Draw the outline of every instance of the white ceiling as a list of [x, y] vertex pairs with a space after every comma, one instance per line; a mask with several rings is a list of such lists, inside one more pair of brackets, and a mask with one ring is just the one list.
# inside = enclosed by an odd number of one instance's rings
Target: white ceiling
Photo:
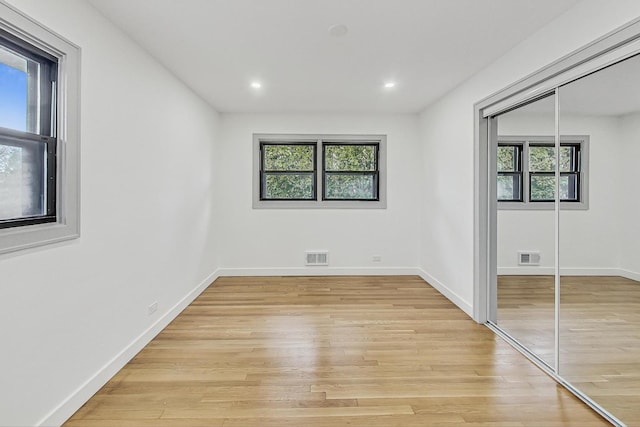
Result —
[[561, 87], [559, 92], [560, 106], [560, 112], [579, 114], [613, 116], [618, 116], [640, 112], [640, 54]]
[[[220, 112], [418, 112], [484, 67], [575, 4], [577, 0], [87, 0], [92, 4]], [[336, 24], [345, 24], [349, 30], [343, 38], [330, 35], [327, 29]], [[251, 89], [249, 85], [255, 78], [264, 84], [260, 90]], [[398, 83], [394, 89], [384, 89], [383, 84], [391, 79]]]

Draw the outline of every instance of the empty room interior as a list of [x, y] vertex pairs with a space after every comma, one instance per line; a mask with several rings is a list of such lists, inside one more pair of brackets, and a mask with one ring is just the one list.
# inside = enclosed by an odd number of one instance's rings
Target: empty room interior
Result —
[[640, 1], [634, 0], [61, 0], [0, 0], [0, 427], [47, 426], [514, 426], [640, 426]]

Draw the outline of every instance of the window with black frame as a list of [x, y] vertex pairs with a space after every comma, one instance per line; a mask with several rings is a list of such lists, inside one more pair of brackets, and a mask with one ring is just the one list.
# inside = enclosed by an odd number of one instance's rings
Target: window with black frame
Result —
[[261, 165], [260, 178], [260, 200], [316, 200], [316, 143], [300, 143], [261, 143], [260, 150], [260, 161]]
[[[499, 137], [496, 155], [496, 169], [497, 199], [500, 209], [553, 209], [556, 190], [556, 148], [553, 136], [514, 136], [504, 135]], [[560, 140], [559, 191], [560, 201], [566, 209], [588, 210], [588, 147], [589, 135], [563, 135]]]
[[386, 135], [314, 134], [253, 134], [253, 168], [252, 201], [254, 209], [386, 209]]
[[504, 201], [508, 202], [512, 201], [523, 202], [523, 180], [522, 157], [522, 150], [523, 146], [520, 144], [499, 144], [497, 155], [497, 168], [498, 174], [497, 181], [498, 187], [497, 189], [498, 201]]
[[350, 144], [346, 143], [330, 143], [323, 143], [323, 200], [365, 200], [374, 201], [379, 200], [379, 169], [378, 162], [379, 145], [375, 143]]
[[0, 229], [56, 221], [56, 163], [57, 145], [55, 124], [56, 120], [56, 95], [57, 59], [22, 40], [16, 38], [4, 31], [0, 31]]
[[[556, 186], [555, 173], [555, 146], [550, 144], [529, 144], [529, 182], [530, 190], [529, 201], [534, 202], [550, 202], [555, 200], [555, 190]], [[561, 143], [560, 150], [560, 182], [559, 191], [560, 201], [567, 202], [580, 202], [580, 166], [581, 148], [579, 143]]]

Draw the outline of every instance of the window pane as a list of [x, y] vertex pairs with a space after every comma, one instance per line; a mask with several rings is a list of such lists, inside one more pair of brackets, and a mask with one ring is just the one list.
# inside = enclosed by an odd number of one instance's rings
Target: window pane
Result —
[[575, 158], [576, 146], [561, 146], [560, 151], [560, 172], [573, 172], [578, 170], [578, 166], [574, 160]]
[[371, 174], [362, 175], [336, 174], [327, 174], [325, 182], [325, 199], [369, 200], [377, 199], [377, 189], [375, 175]]
[[26, 131], [27, 121], [27, 83], [26, 60], [14, 54], [0, 46], [0, 127], [8, 128], [22, 131]]
[[499, 146], [497, 154], [497, 171], [511, 172], [518, 171], [518, 147], [512, 146]]
[[0, 220], [15, 219], [46, 214], [44, 199], [45, 189], [44, 167], [45, 161], [45, 143], [30, 143], [23, 146], [7, 145], [0, 144]]
[[[539, 172], [553, 172], [555, 167], [554, 156], [555, 151], [554, 147], [538, 146], [531, 146], [529, 152], [530, 171]], [[560, 172], [570, 172], [577, 171], [578, 167], [577, 162], [574, 161], [577, 147], [573, 146], [561, 146], [560, 153]]]
[[372, 145], [325, 145], [324, 150], [324, 154], [325, 170], [330, 171], [376, 171], [376, 147]]
[[531, 185], [531, 190], [530, 198], [532, 201], [551, 200], [555, 200], [555, 176], [543, 176], [531, 175], [530, 179]]
[[497, 190], [498, 200], [503, 201], [514, 201], [521, 200], [521, 175], [498, 175], [498, 186]]
[[313, 174], [271, 174], [267, 173], [264, 185], [263, 194], [263, 199], [274, 199], [278, 200], [289, 199], [314, 199], [313, 190]]
[[555, 172], [555, 148], [552, 146], [529, 146], [529, 170], [535, 172]]
[[577, 201], [579, 199], [578, 182], [579, 182], [577, 174], [573, 174], [569, 175], [561, 175], [560, 182], [560, 194], [561, 200]]
[[264, 145], [264, 166], [266, 171], [314, 171], [314, 146], [299, 144], [286, 145], [282, 144], [276, 145]]

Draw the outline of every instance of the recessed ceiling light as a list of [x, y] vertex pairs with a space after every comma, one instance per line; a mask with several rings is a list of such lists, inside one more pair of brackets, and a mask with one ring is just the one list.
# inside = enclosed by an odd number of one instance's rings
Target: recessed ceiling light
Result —
[[388, 89], [394, 88], [396, 85], [396, 83], [392, 81], [391, 81], [384, 83], [384, 87]]
[[337, 25], [332, 25], [328, 30], [329, 34], [335, 37], [340, 37], [345, 36], [348, 32], [348, 28], [346, 25], [342, 24], [335, 24]]
[[261, 83], [257, 81], [252, 81], [250, 85], [253, 89], [259, 89], [263, 86], [262, 85]]

